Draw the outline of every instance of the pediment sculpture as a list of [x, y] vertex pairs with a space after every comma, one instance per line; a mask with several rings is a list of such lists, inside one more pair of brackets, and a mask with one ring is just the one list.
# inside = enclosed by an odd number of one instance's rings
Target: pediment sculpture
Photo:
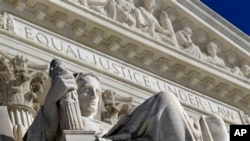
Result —
[[170, 45], [176, 46], [176, 41], [174, 33], [172, 24], [168, 16], [166, 11], [163, 11], [161, 15], [159, 20], [153, 15], [155, 4], [155, 0], [144, 0], [142, 5], [141, 5], [137, 7], [135, 5], [134, 0], [90, 0], [80, 1], [68, 0], [71, 2], [87, 7], [92, 10], [111, 19], [127, 25], [130, 27], [135, 27], [140, 30], [147, 35], [156, 39], [157, 40], [164, 42]]
[[[59, 67], [59, 72], [52, 81], [53, 81], [44, 104], [41, 108], [28, 131], [23, 141], [45, 141], [43, 140], [52, 141], [60, 139], [62, 130], [61, 128], [61, 124], [71, 124], [71, 118], [78, 118], [76, 113], [70, 111], [74, 111], [73, 106], [78, 105], [73, 103], [77, 102], [76, 97], [78, 98], [79, 106], [74, 108], [79, 109], [81, 113], [81, 123], [82, 121], [84, 131], [95, 131], [96, 140], [131, 141], [141, 140], [146, 141], [195, 141], [228, 141], [229, 137], [224, 122], [220, 117], [215, 115], [207, 116], [201, 116], [197, 121], [189, 117], [174, 94], [167, 92], [160, 92], [154, 95], [125, 115], [113, 126], [96, 119], [95, 118], [101, 105], [99, 104], [101, 92], [101, 86], [100, 79], [93, 73], [89, 73], [85, 74], [81, 73], [77, 73], [74, 75], [62, 67]], [[116, 114], [115, 107], [114, 101], [114, 93], [109, 91], [105, 94], [107, 107], [110, 103]], [[73, 99], [75, 100], [67, 103], [70, 108], [65, 108], [68, 110], [60, 110], [62, 105], [57, 103], [66, 98]], [[77, 95], [67, 95], [70, 93], [75, 93], [76, 90]], [[64, 118], [60, 116], [67, 116], [67, 121], [63, 120]], [[79, 130], [79, 128], [75, 128], [67, 130]], [[53, 70], [57, 71], [56, 67], [53, 67]], [[63, 114], [60, 112], [66, 112]]]
[[219, 50], [219, 48], [216, 43], [212, 42], [208, 43], [207, 47], [206, 45], [208, 56], [206, 57], [206, 61], [208, 61], [208, 62], [220, 67], [226, 67], [225, 64], [224, 60], [217, 55]]
[[200, 49], [198, 45], [194, 44], [194, 41], [193, 43], [191, 36], [192, 38], [192, 29], [189, 27], [184, 27], [184, 28], [180, 30], [175, 33], [177, 41], [181, 50], [192, 56], [193, 56], [201, 60], [204, 60], [205, 57], [204, 54]]

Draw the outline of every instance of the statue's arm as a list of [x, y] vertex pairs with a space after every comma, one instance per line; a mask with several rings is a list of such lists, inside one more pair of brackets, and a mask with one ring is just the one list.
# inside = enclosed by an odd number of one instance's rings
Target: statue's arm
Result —
[[27, 140], [25, 141], [32, 141], [38, 138], [45, 138], [48, 140], [55, 140], [56, 136], [57, 136], [57, 132], [59, 128], [59, 122], [58, 111], [57, 102], [69, 91], [73, 89], [76, 89], [76, 84], [74, 76], [70, 73], [66, 71], [60, 75], [55, 78], [46, 97], [44, 105], [40, 110], [34, 120], [32, 124], [27, 133]]
[[163, 28], [159, 23], [156, 18], [155, 20], [154, 18], [155, 24], [155, 30], [159, 32], [160, 33], [164, 34], [165, 35], [172, 35], [170, 31], [168, 30], [163, 29]]

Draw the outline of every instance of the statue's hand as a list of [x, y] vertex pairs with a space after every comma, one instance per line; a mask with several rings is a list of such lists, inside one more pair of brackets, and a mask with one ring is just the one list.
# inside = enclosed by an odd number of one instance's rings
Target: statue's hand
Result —
[[172, 36], [174, 34], [169, 31], [170, 30], [165, 30], [165, 35], [168, 36]]
[[75, 79], [72, 73], [68, 72], [69, 71], [65, 71], [61, 74], [56, 76], [54, 79], [45, 101], [45, 104], [50, 104], [48, 105], [54, 104], [58, 101], [65, 95], [70, 91], [76, 89], [77, 89], [77, 87]]

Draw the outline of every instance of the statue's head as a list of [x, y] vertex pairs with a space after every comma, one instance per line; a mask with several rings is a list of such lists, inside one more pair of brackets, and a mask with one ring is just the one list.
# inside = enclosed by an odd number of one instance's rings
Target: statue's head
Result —
[[247, 77], [250, 73], [250, 68], [247, 64], [243, 64], [241, 67], [241, 70], [244, 76]]
[[151, 13], [153, 12], [155, 5], [155, 0], [144, 0], [144, 8]]
[[78, 91], [78, 96], [81, 112], [82, 116], [91, 117], [92, 117], [96, 114], [98, 110], [98, 106], [101, 92], [100, 82], [98, 77], [95, 74], [91, 73], [84, 74], [82, 73], [78, 73], [74, 74], [78, 88], [77, 93]]
[[214, 56], [217, 54], [219, 49], [216, 43], [212, 42], [210, 42], [207, 46], [207, 51], [209, 55]]
[[192, 35], [192, 29], [190, 27], [186, 26], [186, 28], [185, 26], [183, 30], [189, 35]]

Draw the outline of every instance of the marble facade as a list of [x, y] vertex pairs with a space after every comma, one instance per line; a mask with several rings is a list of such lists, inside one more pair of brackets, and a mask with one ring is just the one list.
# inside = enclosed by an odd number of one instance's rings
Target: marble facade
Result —
[[[179, 0], [173, 1], [155, 0], [152, 4], [138, 0], [118, 0], [112, 1], [98, 0], [15, 0], [11, 1], [4, 0], [0, 2], [0, 52], [1, 60], [0, 73], [4, 75], [8, 73], [17, 79], [15, 68], [12, 62], [21, 62], [24, 72], [30, 75], [35, 75], [34, 81], [25, 79], [24, 84], [18, 86], [21, 91], [16, 89], [7, 92], [20, 93], [21, 97], [28, 92], [32, 98], [37, 97], [34, 104], [18, 100], [21, 104], [14, 102], [10, 104], [3, 100], [9, 93], [0, 92], [0, 106], [7, 106], [14, 132], [14, 137], [19, 141], [30, 124], [36, 113], [36, 106], [42, 105], [50, 83], [49, 79], [45, 79], [48, 74], [47, 64], [55, 57], [64, 61], [67, 69], [73, 72], [94, 72], [100, 77], [103, 88], [103, 93], [107, 93], [106, 110], [109, 104], [121, 108], [117, 112], [110, 114], [104, 113], [102, 117], [97, 117], [111, 124], [115, 123], [118, 119], [119, 114], [132, 108], [159, 91], [167, 91], [175, 94], [190, 116], [194, 118], [213, 113], [222, 117], [227, 124], [249, 124], [250, 104], [250, 95], [249, 90], [250, 80], [249, 37], [241, 33], [217, 15], [213, 17], [213, 12], [198, 1], [193, 2]], [[6, 80], [1, 80], [1, 88], [6, 88]], [[39, 87], [45, 91], [37, 90], [38, 82], [43, 82]], [[22, 121], [23, 117], [31, 118]], [[115, 93], [116, 97], [108, 97]], [[9, 106], [14, 103], [19, 106]], [[189, 29], [184, 33], [183, 29]], [[21, 119], [17, 118], [20, 113]]]

